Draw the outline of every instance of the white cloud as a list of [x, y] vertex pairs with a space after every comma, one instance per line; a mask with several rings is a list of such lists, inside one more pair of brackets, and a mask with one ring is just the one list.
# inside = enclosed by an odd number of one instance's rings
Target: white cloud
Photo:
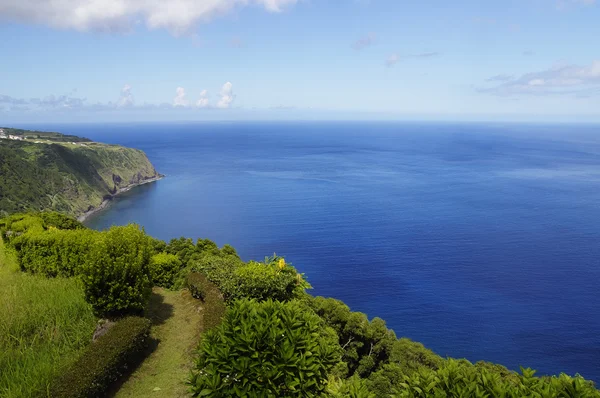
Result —
[[234, 97], [232, 89], [232, 83], [230, 82], [226, 82], [221, 89], [220, 93], [221, 97], [217, 104], [217, 108], [225, 109], [230, 107], [234, 99]]
[[106, 31], [130, 31], [139, 19], [150, 29], [165, 28], [175, 34], [182, 34], [199, 22], [206, 22], [218, 15], [226, 13], [236, 7], [252, 4], [261, 6], [270, 12], [281, 12], [286, 6], [295, 4], [298, 0], [52, 0], [0, 0], [0, 18], [29, 23], [48, 25], [52, 27], [63, 29], [73, 29], [81, 31], [95, 30]]
[[132, 92], [132, 88], [129, 84], [125, 84], [122, 89], [120, 97], [117, 103], [118, 108], [119, 107], [126, 107], [133, 106], [134, 104], [134, 98]]
[[[496, 86], [478, 90], [481, 92], [504, 96], [510, 96], [524, 94], [539, 95], [566, 94], [583, 95], [591, 92], [597, 93], [600, 86], [600, 60], [595, 60], [591, 64], [586, 66], [570, 65], [560, 65], [543, 71], [524, 74], [520, 77], [507, 79], [504, 83]], [[492, 80], [488, 79], [489, 82], [494, 81], [499, 81], [498, 79]]]
[[208, 94], [207, 90], [202, 90], [200, 94], [200, 97], [196, 103], [196, 106], [200, 108], [205, 108], [209, 106], [209, 103]]
[[186, 96], [185, 89], [182, 87], [177, 87], [176, 90], [176, 95], [173, 100], [173, 106], [176, 107], [187, 107], [188, 105], [188, 99], [187, 101]]

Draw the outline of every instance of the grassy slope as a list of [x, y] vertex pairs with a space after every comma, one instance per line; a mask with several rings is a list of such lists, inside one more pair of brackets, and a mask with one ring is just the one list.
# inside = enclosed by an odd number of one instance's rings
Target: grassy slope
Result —
[[75, 279], [51, 279], [15, 272], [18, 268], [14, 255], [6, 251], [0, 238], [0, 370], [0, 396], [13, 398], [32, 397], [36, 392], [45, 390], [50, 380], [62, 366], [75, 359], [80, 349], [89, 343], [96, 323], [90, 306], [85, 302], [82, 290]]
[[119, 398], [132, 398], [153, 396], [160, 397], [188, 397], [186, 382], [192, 366], [192, 352], [197, 345], [202, 327], [202, 317], [199, 311], [199, 301], [192, 298], [188, 291], [171, 291], [160, 288], [155, 288], [146, 314], [153, 321], [152, 336], [158, 343], [154, 350], [150, 355], [119, 389], [115, 396]]
[[99, 206], [104, 198], [117, 190], [139, 182], [144, 179], [158, 176], [156, 171], [142, 151], [125, 147], [95, 143], [84, 143], [85, 146], [68, 143], [38, 144], [28, 141], [21, 142], [17, 141], [1, 140], [0, 145], [0, 214], [36, 210], [54, 210], [77, 216], [91, 208]]

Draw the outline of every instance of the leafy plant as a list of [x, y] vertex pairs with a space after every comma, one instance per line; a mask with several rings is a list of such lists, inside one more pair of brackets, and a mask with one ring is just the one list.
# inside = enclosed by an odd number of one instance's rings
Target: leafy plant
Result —
[[206, 330], [211, 329], [220, 324], [223, 317], [226, 311], [226, 307], [222, 294], [216, 286], [207, 279], [203, 274], [193, 272], [195, 273], [190, 273], [186, 279], [186, 285], [193, 297], [204, 301], [203, 315], [204, 329]]
[[328, 372], [339, 359], [335, 340], [315, 314], [296, 302], [285, 303], [269, 300], [261, 303], [254, 300], [239, 300], [227, 312], [221, 325], [206, 334], [201, 344], [194, 372], [190, 381], [193, 397], [261, 396], [268, 397], [314, 397], [323, 392], [326, 387]]
[[181, 268], [181, 262], [178, 256], [166, 253], [160, 253], [151, 257], [149, 269], [150, 269], [150, 276], [154, 285], [167, 288], [171, 288], [175, 278]]
[[150, 320], [139, 317], [127, 317], [119, 321], [95, 342], [88, 346], [79, 359], [61, 374], [51, 385], [49, 396], [59, 398], [83, 398], [104, 396], [105, 391], [117, 380], [129, 371], [131, 367], [139, 361], [146, 346], [150, 330]]
[[103, 239], [97, 242], [91, 252], [88, 261], [82, 269], [82, 277], [86, 299], [93, 307], [95, 312], [101, 316], [114, 316], [139, 313], [143, 310], [151, 292], [151, 282], [149, 278], [149, 264], [152, 249], [147, 235], [136, 225], [131, 224], [123, 227], [113, 227], [103, 234]]

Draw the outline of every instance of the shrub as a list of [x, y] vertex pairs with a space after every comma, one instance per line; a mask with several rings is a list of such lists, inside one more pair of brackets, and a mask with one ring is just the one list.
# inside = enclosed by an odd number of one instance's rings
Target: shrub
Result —
[[49, 396], [55, 398], [82, 398], [102, 396], [110, 386], [114, 382], [124, 375], [128, 370], [140, 360], [148, 339], [150, 328], [150, 321], [144, 318], [136, 317], [128, 317], [118, 321], [107, 333], [100, 337], [85, 350], [81, 356], [52, 383]]
[[[310, 286], [296, 270], [281, 257], [275, 256], [265, 259], [265, 262], [259, 262], [251, 261], [247, 263], [242, 262], [237, 255], [227, 254], [218, 256], [208, 255], [196, 262], [193, 269], [206, 275], [209, 280], [217, 285], [228, 302], [232, 302], [238, 299], [255, 299], [262, 301], [269, 299], [287, 301], [299, 297]], [[231, 252], [224, 247], [224, 251]]]
[[113, 227], [103, 234], [103, 239], [98, 242], [90, 253], [89, 260], [82, 269], [82, 277], [86, 299], [93, 307], [95, 312], [100, 316], [114, 316], [139, 313], [144, 309], [151, 293], [151, 283], [149, 279], [149, 265], [151, 253], [151, 246], [147, 236], [136, 224], [123, 227]]
[[149, 269], [150, 269], [150, 276], [154, 285], [167, 288], [171, 288], [175, 278], [181, 268], [181, 262], [178, 256], [166, 253], [160, 253], [151, 257]]
[[56, 212], [39, 212], [39, 217], [43, 220], [44, 226], [47, 230], [50, 227], [54, 227], [61, 230], [74, 230], [87, 229], [84, 225], [75, 219], [69, 216]]
[[204, 330], [211, 329], [219, 325], [226, 311], [226, 307], [223, 298], [222, 294], [216, 286], [212, 283], [203, 275], [199, 273], [190, 273], [186, 280], [186, 285], [193, 297], [200, 299], [205, 302], [203, 313]]
[[366, 377], [388, 362], [392, 349], [396, 341], [395, 333], [387, 328], [384, 321], [379, 318], [374, 318], [371, 322], [365, 314], [357, 312], [352, 312], [348, 306], [339, 300], [330, 298], [316, 297], [308, 299], [308, 304], [324, 321], [327, 325], [334, 329], [338, 336], [340, 345], [344, 350], [342, 359], [347, 362], [350, 375], [357, 374], [362, 377]]
[[221, 325], [205, 334], [199, 350], [199, 355], [190, 381], [193, 397], [254, 396], [293, 397], [314, 397], [325, 390], [328, 372], [339, 359], [334, 339], [316, 315], [295, 302], [284, 303], [270, 300], [261, 303], [253, 300], [236, 301], [227, 312]]
[[515, 380], [506, 378], [484, 366], [474, 366], [466, 360], [455, 360], [449, 359], [443, 366], [436, 370], [423, 368], [409, 376], [404, 376], [404, 380], [399, 385], [397, 397], [411, 397], [409, 398], [438, 396], [451, 397], [501, 397], [510, 398], [533, 397], [570, 397], [595, 398], [600, 397], [600, 391], [594, 389], [593, 384], [578, 376], [572, 377], [562, 374], [558, 377], [544, 378], [535, 378], [535, 371], [522, 368], [522, 374]]
[[80, 274], [83, 265], [87, 262], [90, 250], [101, 238], [102, 234], [92, 230], [60, 230], [53, 229], [46, 231], [35, 231], [31, 230], [26, 233], [12, 239], [11, 243], [17, 252], [20, 266], [23, 271], [40, 274], [49, 277], [68, 277]]
[[377, 395], [370, 391], [365, 381], [357, 376], [356, 375], [344, 380], [330, 380], [326, 396], [330, 398], [374, 398], [382, 395]]

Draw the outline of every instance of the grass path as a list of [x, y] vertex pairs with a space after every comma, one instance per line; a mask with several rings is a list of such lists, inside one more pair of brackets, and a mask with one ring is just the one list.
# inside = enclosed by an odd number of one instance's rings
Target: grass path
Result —
[[154, 350], [123, 384], [114, 396], [116, 398], [147, 397], [175, 398], [188, 396], [186, 383], [192, 364], [192, 352], [199, 340], [199, 336], [202, 329], [202, 316], [199, 310], [199, 301], [192, 298], [188, 291], [171, 291], [159, 288], [155, 288], [149, 304], [147, 316], [153, 321], [151, 336], [155, 341]]

